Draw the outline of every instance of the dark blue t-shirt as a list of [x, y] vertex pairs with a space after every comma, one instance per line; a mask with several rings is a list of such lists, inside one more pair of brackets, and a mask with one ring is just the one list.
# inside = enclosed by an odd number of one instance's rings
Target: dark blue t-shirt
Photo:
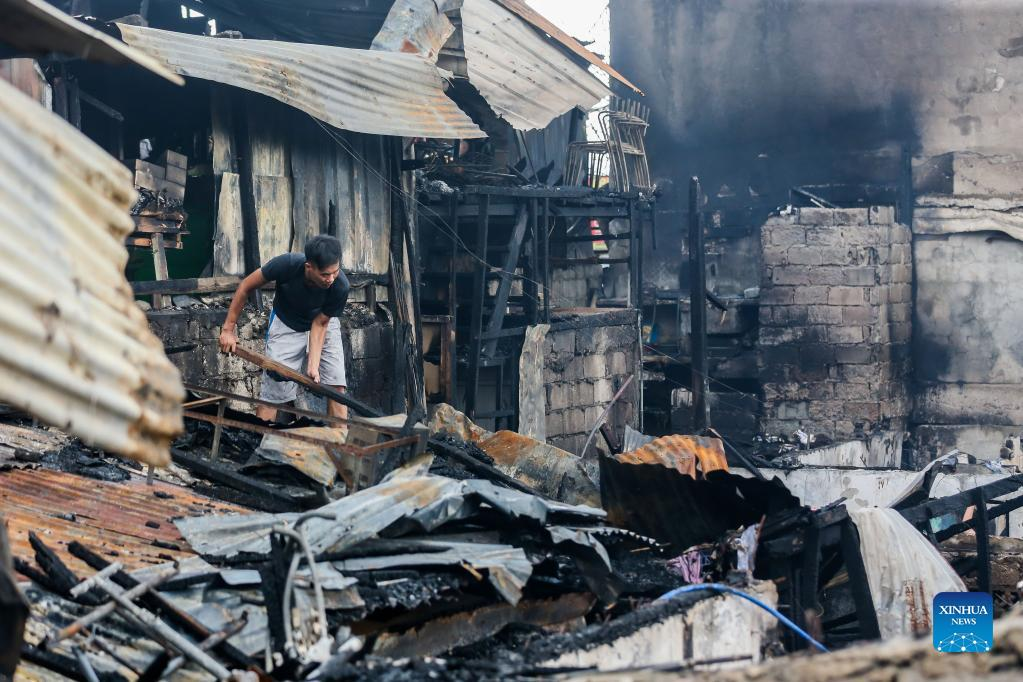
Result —
[[323, 289], [307, 283], [304, 275], [305, 255], [297, 253], [288, 253], [273, 258], [261, 267], [261, 272], [265, 278], [276, 283], [273, 307], [275, 314], [291, 329], [302, 332], [309, 331], [313, 320], [321, 313], [331, 317], [338, 317], [342, 314], [350, 289], [350, 284], [343, 272], [339, 272], [338, 277], [329, 288]]

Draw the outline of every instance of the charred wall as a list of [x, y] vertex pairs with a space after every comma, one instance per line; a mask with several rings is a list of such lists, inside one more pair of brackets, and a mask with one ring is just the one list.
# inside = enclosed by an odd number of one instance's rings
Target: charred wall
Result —
[[764, 268], [760, 304], [760, 374], [764, 390], [763, 431], [786, 435], [800, 429], [842, 439], [882, 430], [904, 431], [909, 411], [912, 263], [909, 228], [895, 223], [891, 207], [873, 207], [869, 209], [799, 209], [767, 221], [762, 230]]
[[1023, 91], [1023, 60], [1014, 58], [1013, 39], [1023, 34], [1023, 17], [1011, 3], [983, 0], [866, 1], [844, 3], [804, 0], [611, 0], [611, 56], [614, 66], [631, 77], [643, 89], [652, 112], [647, 144], [653, 178], [665, 192], [659, 204], [657, 250], [646, 253], [648, 277], [661, 288], [676, 288], [684, 228], [687, 178], [699, 174], [712, 204], [738, 201], [770, 207], [785, 204], [792, 185], [838, 182], [885, 182], [896, 176], [901, 147], [927, 156], [952, 150], [1019, 147], [1023, 125], [1015, 101]]

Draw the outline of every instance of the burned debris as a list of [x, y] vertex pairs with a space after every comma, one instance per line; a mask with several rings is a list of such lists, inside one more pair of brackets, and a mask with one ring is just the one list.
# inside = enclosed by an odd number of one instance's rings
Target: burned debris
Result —
[[[1016, 97], [1018, 40], [1003, 9], [921, 8], [911, 20], [895, 9], [872, 6], [856, 19], [878, 34], [900, 26], [915, 37], [898, 45], [954, 44], [947, 56], [872, 49], [862, 73], [891, 73], [901, 87], [876, 101], [809, 27], [835, 24], [810, 3], [608, 1], [607, 17], [617, 70], [541, 14], [539, 0], [0, 0], [0, 678], [93, 680], [559, 679], [629, 676], [837, 679], [851, 676], [930, 676], [939, 666], [913, 639], [931, 636], [937, 594], [976, 591], [991, 596], [996, 636], [947, 668], [967, 674], [1018, 674], [1018, 601], [1023, 587], [1023, 402], [1014, 303], [1021, 163], [992, 130], [1021, 132], [1001, 99]], [[755, 69], [739, 53], [721, 52], [730, 25], [756, 26], [743, 40], [764, 48]], [[857, 83], [870, 111], [832, 111], [834, 82]], [[1001, 60], [981, 78], [961, 76], [963, 53]], [[807, 62], [774, 69], [779, 46]], [[819, 28], [858, 61], [848, 37]]]

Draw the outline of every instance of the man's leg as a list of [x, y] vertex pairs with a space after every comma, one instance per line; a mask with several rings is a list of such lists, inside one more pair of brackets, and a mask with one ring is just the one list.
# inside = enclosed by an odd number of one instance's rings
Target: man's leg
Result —
[[[342, 403], [331, 400], [328, 403], [328, 414], [333, 417], [344, 419], [348, 419], [348, 407]], [[340, 385], [331, 387], [343, 394], [346, 390], [345, 386]]]
[[[269, 358], [297, 371], [302, 371], [306, 355], [307, 333], [294, 331], [274, 316], [268, 330], [266, 344], [266, 354]], [[271, 403], [284, 404], [293, 402], [297, 397], [298, 389], [296, 383], [289, 381], [277, 381], [264, 371], [261, 377], [260, 398]], [[258, 418], [268, 421], [276, 420], [278, 409], [266, 406], [257, 406], [256, 413]]]
[[[345, 369], [343, 345], [339, 321], [335, 318], [329, 322], [320, 361], [320, 379], [323, 384], [330, 386], [341, 393], [345, 392], [347, 383]], [[328, 403], [328, 412], [330, 416], [344, 419], [348, 418], [348, 407], [331, 399]]]

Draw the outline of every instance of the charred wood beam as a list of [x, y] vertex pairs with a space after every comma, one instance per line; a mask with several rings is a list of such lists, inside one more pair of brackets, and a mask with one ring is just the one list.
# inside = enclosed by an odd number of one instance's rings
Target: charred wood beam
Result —
[[912, 524], [917, 525], [935, 518], [951, 513], [962, 513], [975, 502], [975, 491], [982, 490], [986, 499], [991, 500], [1013, 492], [1023, 486], [1023, 474], [1016, 474], [992, 483], [938, 499], [929, 501], [907, 509], [900, 510], [901, 514]]
[[[1015, 510], [1023, 507], [1023, 494], [988, 509], [987, 512], [989, 519], [994, 519], [1006, 515]], [[972, 521], [967, 521], [955, 524], [933, 534], [934, 541], [939, 543], [975, 527]]]
[[[528, 210], [526, 204], [519, 207], [513, 230], [508, 242], [506, 256], [503, 266], [499, 273], [500, 279], [486, 333], [490, 334], [501, 330], [511, 290], [512, 280], [512, 274], [515, 270], [520, 258], [524, 238], [533, 212]], [[491, 357], [495, 354], [497, 346], [497, 340], [488, 340], [482, 347], [482, 356]], [[479, 291], [480, 297], [485, 297], [485, 292]], [[481, 259], [485, 254], [481, 253]]]
[[842, 554], [846, 565], [860, 628], [861, 636], [866, 639], [880, 639], [880, 630], [865, 567], [860, 549], [859, 534], [851, 519], [846, 519], [841, 525], [841, 538]]
[[291, 512], [304, 508], [297, 500], [280, 492], [276, 487], [238, 473], [227, 466], [188, 454], [180, 450], [171, 448], [172, 462], [199, 476], [232, 488], [252, 497], [259, 502], [261, 510], [271, 512]]
[[991, 593], [991, 562], [989, 532], [989, 513], [987, 507], [987, 500], [983, 487], [974, 489], [973, 500], [975, 504], [974, 527], [977, 544], [977, 555], [976, 560], [978, 579], [978, 590]]
[[702, 194], [699, 179], [693, 176], [690, 183], [689, 200], [689, 246], [691, 318], [691, 342], [692, 352], [691, 363], [693, 403], [693, 431], [699, 433], [711, 426], [708, 399], [709, 385], [707, 349], [706, 272], [703, 228], [699, 210]]
[[488, 236], [490, 195], [483, 195], [480, 200], [477, 220], [476, 255], [480, 262], [475, 267], [471, 294], [472, 298], [470, 333], [469, 379], [466, 389], [466, 414], [471, 419], [475, 418], [476, 407], [479, 384], [480, 358], [482, 354], [483, 308], [486, 294], [485, 281], [488, 268], [486, 262]]

